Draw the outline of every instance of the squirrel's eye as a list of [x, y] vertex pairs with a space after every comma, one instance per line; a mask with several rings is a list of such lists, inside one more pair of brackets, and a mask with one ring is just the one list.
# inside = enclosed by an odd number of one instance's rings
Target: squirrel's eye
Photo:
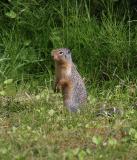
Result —
[[62, 55], [64, 53], [60, 51], [59, 54]]

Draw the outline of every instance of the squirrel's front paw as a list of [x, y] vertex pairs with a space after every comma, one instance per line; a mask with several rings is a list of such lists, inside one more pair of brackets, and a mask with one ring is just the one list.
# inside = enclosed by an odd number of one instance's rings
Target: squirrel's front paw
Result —
[[56, 93], [61, 92], [61, 87], [58, 83], [54, 88], [54, 92]]

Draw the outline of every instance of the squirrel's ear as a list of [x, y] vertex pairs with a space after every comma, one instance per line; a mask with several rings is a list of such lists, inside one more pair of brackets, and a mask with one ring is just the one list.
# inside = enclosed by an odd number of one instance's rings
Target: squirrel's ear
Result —
[[69, 48], [68, 50], [68, 54], [71, 54], [71, 52]]

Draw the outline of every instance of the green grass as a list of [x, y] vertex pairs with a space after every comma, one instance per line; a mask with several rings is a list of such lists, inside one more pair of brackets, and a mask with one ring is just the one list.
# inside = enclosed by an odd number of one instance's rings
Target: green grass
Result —
[[[137, 69], [136, 57], [137, 47], [137, 25], [136, 21], [132, 21], [132, 16], [129, 11], [127, 3], [116, 1], [94, 1], [90, 0], [72, 1], [74, 0], [48, 2], [41, 0], [17, 0], [13, 0], [8, 2], [0, 1], [0, 159], [5, 160], [15, 159], [19, 160], [34, 159], [40, 160], [51, 159], [62, 159], [66, 160], [77, 159], [81, 160], [98, 159], [104, 160], [108, 159], [127, 159], [132, 160], [137, 159], [137, 118], [136, 120], [137, 112]], [[88, 93], [88, 101], [85, 107], [79, 112], [71, 115], [63, 106], [61, 94], [54, 94], [52, 90], [54, 71], [54, 63], [50, 56], [52, 48], [59, 48], [62, 47], [71, 48], [73, 60], [85, 81]], [[116, 114], [109, 116], [105, 114], [98, 116], [98, 113], [104, 108], [107, 110], [114, 107], [120, 110], [120, 114]], [[131, 19], [130, 30], [130, 35], [128, 20]]]
[[[115, 86], [111, 89], [103, 88], [94, 88], [90, 89], [87, 103], [81, 111], [77, 113], [69, 113], [63, 106], [61, 94], [54, 94], [52, 89], [48, 89], [43, 85], [39, 91], [29, 91], [29, 84], [20, 85], [14, 94], [7, 91], [11, 90], [11, 86], [14, 86], [14, 82], [6, 81], [3, 85], [3, 90], [6, 94], [0, 97], [0, 101], [1, 105], [0, 110], [0, 127], [1, 125], [0, 133], [0, 158], [5, 160], [10, 159], [79, 159], [83, 160], [88, 159], [136, 159], [137, 134], [136, 119], [137, 114], [136, 107], [136, 92], [135, 88], [137, 86], [130, 83], [125, 83], [124, 86], [120, 85]], [[115, 114], [111, 116], [97, 116], [97, 114], [102, 107], [109, 108], [115, 107], [121, 110], [123, 114]]]
[[[71, 48], [73, 59], [83, 76], [85, 76], [88, 82], [94, 82], [102, 80], [115, 80], [118, 76], [124, 80], [128, 75], [128, 79], [135, 79], [136, 67], [136, 52], [137, 48], [136, 44], [137, 40], [136, 31], [136, 22], [131, 22], [130, 35], [130, 43], [129, 40], [129, 28], [128, 24], [129, 14], [126, 2], [124, 7], [123, 4], [119, 7], [123, 7], [124, 15], [121, 10], [121, 9], [110, 1], [107, 2], [103, 1], [96, 3], [91, 1], [91, 9], [89, 5], [90, 1], [83, 0], [79, 2], [74, 2], [70, 0], [57, 2], [55, 1], [51, 2], [37, 1], [34, 0], [29, 2], [20, 0], [18, 2], [13, 0], [8, 4], [0, 3], [3, 8], [0, 14], [0, 24], [1, 22], [0, 31], [0, 50], [1, 56], [0, 58], [1, 62], [0, 67], [1, 79], [3, 80], [7, 78], [20, 78], [23, 76], [26, 80], [29, 75], [34, 76], [37, 74], [40, 75], [51, 76], [51, 72], [53, 71], [53, 61], [51, 60], [50, 53], [53, 48], [57, 48], [64, 47]], [[97, 17], [92, 14], [94, 5], [102, 8]]]

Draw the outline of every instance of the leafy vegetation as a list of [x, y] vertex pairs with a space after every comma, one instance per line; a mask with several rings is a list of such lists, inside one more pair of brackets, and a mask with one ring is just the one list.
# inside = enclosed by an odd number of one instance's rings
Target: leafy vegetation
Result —
[[[127, 1], [100, 0], [96, 1], [88, 0], [74, 1], [72, 0], [47, 2], [43, 0], [17, 0], [11, 0], [7, 1], [0, 1], [0, 99], [0, 159], [16, 159], [20, 160], [27, 159], [78, 159], [82, 160], [89, 159], [127, 159], [131, 160], [137, 158], [137, 129], [136, 125], [137, 121], [136, 117], [137, 115], [137, 62], [136, 58], [137, 46], [137, 35], [136, 31], [137, 27], [136, 22], [133, 18], [135, 13], [131, 12], [130, 6]], [[85, 81], [88, 92], [88, 101], [84, 109], [75, 114], [71, 114], [63, 107], [61, 95], [53, 93], [52, 88], [54, 69], [54, 64], [51, 58], [50, 53], [53, 48], [59, 48], [66, 47], [72, 50], [73, 59]], [[113, 107], [118, 112], [114, 112]]]

